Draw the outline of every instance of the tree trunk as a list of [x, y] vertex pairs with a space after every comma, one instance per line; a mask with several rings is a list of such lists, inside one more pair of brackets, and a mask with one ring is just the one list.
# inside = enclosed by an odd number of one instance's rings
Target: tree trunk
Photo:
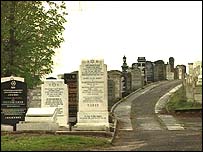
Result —
[[14, 28], [15, 20], [14, 22], [15, 18], [14, 19], [15, 8], [16, 2], [15, 1], [11, 1], [10, 12], [10, 26], [9, 45], [10, 46], [9, 49], [9, 65], [8, 72], [7, 72], [9, 76], [13, 75], [14, 73], [13, 74], [13, 70], [14, 64], [13, 66], [14, 60], [13, 62], [14, 58], [15, 44], [14, 45], [15, 41]]

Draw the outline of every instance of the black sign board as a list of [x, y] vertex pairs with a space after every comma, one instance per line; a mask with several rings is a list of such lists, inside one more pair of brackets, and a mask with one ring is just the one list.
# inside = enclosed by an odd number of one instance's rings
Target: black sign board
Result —
[[11, 81], [2, 82], [1, 85], [1, 124], [6, 124], [15, 126], [19, 121], [24, 121], [25, 119], [25, 115], [27, 111], [27, 86], [25, 82], [23, 82], [15, 80], [11, 80]]

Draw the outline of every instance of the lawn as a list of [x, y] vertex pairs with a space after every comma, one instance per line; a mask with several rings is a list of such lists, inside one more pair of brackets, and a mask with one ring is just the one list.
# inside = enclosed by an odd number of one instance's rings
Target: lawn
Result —
[[50, 135], [44, 134], [46, 135], [39, 135], [27, 134], [23, 133], [25, 134], [9, 134], [1, 135], [1, 150], [4, 151], [75, 151], [90, 150], [91, 148], [95, 148], [99, 146], [102, 147], [106, 147], [110, 146], [110, 141], [106, 138], [87, 137], [83, 136], [65, 135]]

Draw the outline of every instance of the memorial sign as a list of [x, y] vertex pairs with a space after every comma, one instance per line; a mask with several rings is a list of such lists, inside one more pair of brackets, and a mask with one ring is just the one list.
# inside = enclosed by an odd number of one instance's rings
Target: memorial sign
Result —
[[105, 130], [109, 128], [108, 115], [108, 106], [107, 81], [107, 68], [103, 60], [82, 60], [82, 64], [80, 65], [79, 76], [79, 111], [77, 117], [78, 122], [77, 122], [76, 126], [78, 130]]
[[1, 81], [1, 124], [6, 124], [14, 126], [20, 121], [24, 121], [25, 119], [25, 115], [27, 111], [27, 86], [23, 78], [15, 77], [9, 77], [5, 78], [2, 78]]

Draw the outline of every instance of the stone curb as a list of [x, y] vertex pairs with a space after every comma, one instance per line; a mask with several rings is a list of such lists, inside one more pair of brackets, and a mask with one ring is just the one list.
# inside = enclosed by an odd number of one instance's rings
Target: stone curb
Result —
[[[178, 85], [162, 96], [157, 102], [155, 106], [155, 115], [157, 116], [158, 120], [160, 123], [165, 125], [165, 129], [166, 128], [169, 130], [184, 130], [184, 126], [183, 128], [180, 124], [174, 124], [171, 126], [172, 125], [167, 126], [164, 122], [165, 121], [161, 119], [164, 119], [162, 118], [162, 114], [160, 114], [160, 113], [165, 106], [166, 106], [167, 102], [169, 102], [171, 95], [172, 95], [182, 87], [182, 84], [180, 84]], [[176, 126], [174, 129], [172, 128], [174, 125], [179, 126], [178, 129]], [[172, 115], [168, 115], [168, 116], [172, 116], [173, 117]]]
[[182, 87], [182, 84], [180, 84], [178, 85], [165, 94], [161, 97], [160, 97], [155, 106], [155, 113], [157, 114], [165, 107], [167, 103], [170, 99], [171, 95], [172, 95], [178, 90]]

